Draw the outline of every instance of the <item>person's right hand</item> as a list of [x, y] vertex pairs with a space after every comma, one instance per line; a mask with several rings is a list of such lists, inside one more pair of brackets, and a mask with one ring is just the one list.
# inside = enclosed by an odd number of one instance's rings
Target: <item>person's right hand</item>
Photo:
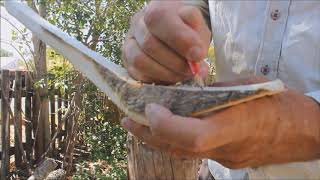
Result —
[[123, 46], [123, 58], [124, 64], [130, 76], [137, 80], [148, 83], [170, 84], [185, 80], [192, 78], [192, 74], [186, 61], [201, 61], [201, 74], [204, 76], [209, 68], [203, 60], [205, 57], [211, 41], [211, 33], [199, 9], [195, 7], [185, 5], [180, 1], [151, 1], [147, 7], [136, 14], [132, 17], [130, 28]]

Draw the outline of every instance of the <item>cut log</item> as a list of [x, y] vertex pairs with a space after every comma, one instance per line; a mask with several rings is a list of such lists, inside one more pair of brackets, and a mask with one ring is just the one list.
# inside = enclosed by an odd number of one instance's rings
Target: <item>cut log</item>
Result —
[[48, 158], [46, 158], [35, 170], [32, 176], [27, 179], [30, 180], [41, 180], [46, 179], [47, 176], [56, 168], [58, 164], [56, 163], [54, 159]]
[[142, 180], [147, 179], [154, 180], [158, 179], [175, 180], [195, 180], [197, 179], [200, 162], [200, 159], [185, 158], [177, 157], [170, 154], [166, 152], [162, 152], [152, 148], [147, 145], [148, 144], [143, 143], [133, 136], [128, 135], [127, 141], [128, 155], [128, 179], [133, 180]]
[[62, 169], [58, 169], [54, 171], [53, 171], [50, 173], [49, 174], [45, 180], [64, 180], [66, 179], [65, 175], [66, 177], [66, 171]]
[[131, 118], [141, 124], [147, 125], [150, 123], [145, 119], [144, 111], [146, 104], [153, 103], [161, 104], [171, 110], [173, 113], [184, 116], [201, 116], [212, 111], [227, 107], [261, 97], [278, 93], [285, 90], [283, 83], [279, 80], [258, 84], [240, 86], [224, 87], [206, 87], [202, 88], [198, 87], [182, 86], [161, 86], [141, 83], [130, 78], [125, 69], [113, 63], [108, 59], [96, 52], [91, 50], [81, 43], [48, 22], [42, 18], [23, 3], [16, 1], [6, 1], [5, 6], [9, 13], [16, 18], [28, 28], [42, 40], [67, 58], [72, 64], [98, 87], [121, 109]]

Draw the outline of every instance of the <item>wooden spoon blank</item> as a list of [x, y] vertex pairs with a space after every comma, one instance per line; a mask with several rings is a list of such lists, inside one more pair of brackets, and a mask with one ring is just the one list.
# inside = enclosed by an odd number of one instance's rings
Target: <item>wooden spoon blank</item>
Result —
[[54, 26], [42, 18], [25, 4], [17, 1], [6, 1], [5, 6], [8, 12], [27, 27], [43, 41], [57, 51], [63, 55], [82, 73], [89, 79], [102, 91], [122, 110], [130, 117], [137, 122], [148, 126], [149, 124], [145, 117], [144, 112], [145, 105], [149, 103], [158, 103], [168, 108], [174, 113], [184, 116], [192, 116], [197, 117], [213, 111], [268, 95], [272, 95], [285, 90], [283, 83], [279, 80], [276, 80], [264, 83], [248, 85], [225, 87], [206, 87], [202, 88], [198, 87], [180, 86], [161, 86], [141, 83], [130, 78], [125, 69], [115, 64], [98, 53], [90, 49], [58, 28]]

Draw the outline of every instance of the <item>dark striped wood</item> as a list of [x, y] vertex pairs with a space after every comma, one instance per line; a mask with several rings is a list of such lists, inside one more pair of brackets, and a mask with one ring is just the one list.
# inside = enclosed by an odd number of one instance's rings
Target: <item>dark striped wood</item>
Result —
[[27, 144], [25, 148], [26, 150], [26, 154], [27, 158], [29, 161], [33, 159], [33, 152], [32, 145], [33, 147], [32, 132], [33, 128], [32, 121], [32, 96], [33, 92], [32, 91], [32, 87], [31, 76], [26, 76], [26, 90], [25, 107], [25, 128], [26, 140], [26, 144]]
[[[10, 133], [9, 112], [9, 108], [8, 110], [9, 105], [7, 101], [3, 98], [1, 100], [1, 111], [2, 129], [1, 133], [2, 131], [1, 139], [2, 137], [1, 146], [2, 157], [1, 160], [1, 177], [0, 179], [7, 179], [7, 177], [9, 173], [9, 164], [10, 156], [9, 158], [10, 144]], [[10, 97], [9, 96], [9, 86], [10, 82], [9, 75], [9, 71], [7, 70], [2, 70], [1, 75], [1, 89], [3, 89], [2, 93], [3, 97]]]
[[[51, 134], [51, 138], [53, 138], [53, 137], [56, 132], [56, 112], [55, 101], [56, 103], [55, 99], [55, 95], [53, 92], [52, 95], [50, 97], [50, 112]], [[56, 140], [54, 140], [54, 142], [52, 144], [52, 153], [53, 151], [52, 155], [54, 155], [54, 153], [56, 150]], [[51, 90], [53, 91], [53, 86]]]
[[21, 167], [22, 159], [22, 154], [20, 149], [19, 148], [19, 139], [22, 140], [22, 126], [21, 107], [21, 93], [22, 83], [21, 85], [22, 80], [21, 75], [22, 75], [21, 71], [16, 71], [15, 75], [14, 92], [14, 117], [15, 125], [18, 127], [15, 127], [18, 131], [15, 130], [14, 136], [15, 154], [15, 163], [16, 167]]
[[[60, 127], [61, 129], [62, 125], [62, 96], [60, 91], [58, 91], [57, 96], [58, 97], [57, 102], [57, 106], [59, 107], [57, 107], [58, 123], [58, 127]], [[62, 136], [59, 136], [58, 141], [58, 146], [59, 148], [62, 143]]]

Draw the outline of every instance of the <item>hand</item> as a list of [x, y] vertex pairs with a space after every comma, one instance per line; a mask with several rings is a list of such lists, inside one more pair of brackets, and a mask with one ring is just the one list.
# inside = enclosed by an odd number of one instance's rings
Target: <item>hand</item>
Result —
[[230, 168], [254, 167], [269, 164], [308, 160], [320, 158], [320, 106], [312, 99], [291, 90], [276, 95], [262, 98], [237, 105], [214, 113], [201, 119], [187, 117], [183, 117], [172, 114], [169, 110], [159, 105], [153, 104], [147, 105], [145, 112], [147, 118], [150, 122], [150, 128], [136, 123], [128, 118], [123, 119], [122, 123], [124, 127], [133, 134], [151, 146], [178, 156], [188, 156], [213, 159]]
[[[138, 13], [132, 18], [130, 28], [122, 49], [124, 65], [127, 68], [128, 72], [134, 79], [149, 83], [153, 82], [165, 84], [170, 84], [192, 78], [192, 74], [186, 62], [188, 60], [200, 61], [205, 58], [211, 39], [211, 33], [199, 9], [195, 7], [185, 5], [179, 1], [151, 1], [147, 7]], [[202, 61], [202, 75], [204, 76], [208, 70], [208, 66]]]

